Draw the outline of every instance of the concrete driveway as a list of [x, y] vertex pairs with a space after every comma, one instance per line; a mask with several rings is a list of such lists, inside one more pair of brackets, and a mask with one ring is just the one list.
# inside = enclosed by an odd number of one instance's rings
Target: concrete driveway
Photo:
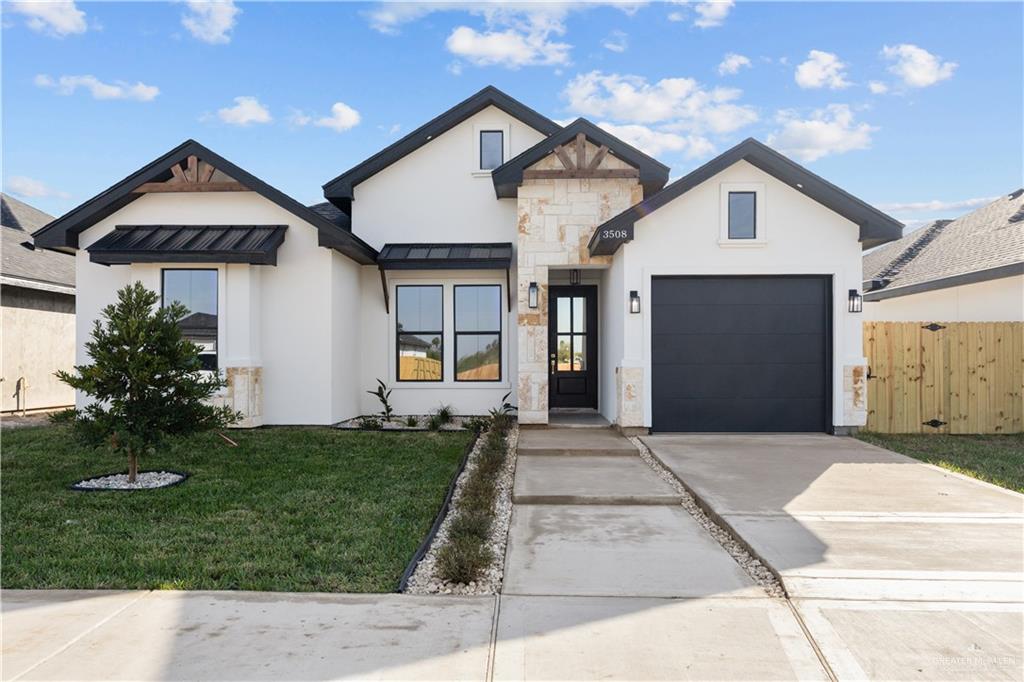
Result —
[[1024, 496], [849, 438], [818, 435], [660, 435], [641, 438], [655, 456], [691, 490], [708, 512], [741, 539], [779, 575], [807, 629], [839, 678], [926, 679], [1022, 679], [1024, 658]]

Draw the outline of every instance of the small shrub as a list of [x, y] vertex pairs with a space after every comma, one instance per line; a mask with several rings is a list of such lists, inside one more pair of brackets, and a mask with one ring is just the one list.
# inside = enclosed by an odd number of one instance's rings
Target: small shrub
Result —
[[381, 418], [385, 421], [390, 421], [394, 415], [394, 411], [389, 399], [392, 391], [388, 389], [385, 383], [381, 380], [377, 378], [378, 386], [375, 391], [367, 391], [367, 393], [376, 396], [382, 405]]
[[454, 409], [449, 405], [442, 404], [433, 414], [433, 416], [437, 417], [442, 425], [450, 423], [455, 413]]
[[476, 416], [463, 420], [463, 426], [467, 429], [475, 433], [479, 434], [486, 430], [490, 424], [490, 420], [488, 417], [480, 416]]
[[427, 423], [427, 428], [431, 431], [439, 431], [444, 423], [441, 419], [437, 414], [433, 414], [429, 416]]
[[48, 417], [49, 422], [54, 425], [69, 424], [73, 424], [78, 416], [77, 410], [74, 408], [69, 408], [51, 413]]
[[411, 428], [415, 428], [419, 426], [419, 421], [417, 417], [413, 415], [410, 415], [405, 418], [404, 422], [405, 426]]
[[474, 537], [464, 536], [462, 537], [452, 537], [438, 552], [438, 565], [440, 576], [447, 581], [464, 584], [475, 581], [489, 564], [492, 558], [490, 550], [478, 539]]
[[496, 489], [492, 478], [473, 474], [466, 482], [462, 490], [462, 494], [460, 498], [460, 510], [490, 513], [492, 508]]
[[490, 532], [492, 521], [490, 514], [477, 511], [460, 513], [452, 522], [448, 531], [448, 537], [452, 539], [466, 537], [475, 538], [482, 542], [487, 540]]
[[375, 416], [363, 416], [358, 419], [358, 427], [362, 430], [381, 430], [383, 425], [380, 419]]

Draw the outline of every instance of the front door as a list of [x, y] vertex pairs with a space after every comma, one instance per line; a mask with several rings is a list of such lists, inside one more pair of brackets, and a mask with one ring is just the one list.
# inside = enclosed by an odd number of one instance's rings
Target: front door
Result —
[[597, 408], [597, 286], [551, 286], [549, 304], [549, 407], [574, 407]]

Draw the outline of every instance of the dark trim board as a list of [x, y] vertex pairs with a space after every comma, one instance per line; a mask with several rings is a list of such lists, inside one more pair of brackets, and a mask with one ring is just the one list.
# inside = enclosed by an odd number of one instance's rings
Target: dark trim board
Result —
[[609, 239], [601, 236], [609, 231], [630, 228], [638, 221], [741, 160], [744, 160], [859, 226], [859, 240], [865, 250], [902, 237], [903, 224], [843, 190], [753, 138], [749, 138], [639, 203], [598, 226], [589, 244], [590, 255], [613, 255], [621, 245], [633, 237]]
[[481, 90], [354, 167], [324, 184], [323, 188], [325, 197], [344, 211], [348, 212], [354, 195], [353, 189], [357, 185], [425, 145], [430, 141], [490, 106], [495, 106], [545, 135], [551, 135], [562, 128], [558, 124], [491, 85]]
[[358, 263], [365, 265], [375, 264], [377, 251], [348, 231], [210, 150], [191, 138], [34, 233], [35, 245], [42, 247], [61, 250], [78, 249], [78, 234], [113, 214], [144, 195], [134, 191], [141, 185], [151, 182], [165, 182], [173, 176], [171, 167], [194, 156], [219, 170], [317, 229], [319, 245], [337, 250]]
[[891, 288], [883, 288], [870, 291], [864, 294], [864, 302], [880, 301], [910, 295], [999, 279], [1024, 274], [1024, 262], [1021, 262], [984, 270], [908, 285]]
[[[831, 275], [671, 276], [651, 277], [651, 432], [833, 432], [834, 333], [833, 322], [834, 291]], [[676, 288], [669, 285], [659, 292], [659, 283], [674, 281], [693, 283]], [[820, 423], [807, 411], [810, 399], [820, 411]], [[821, 286], [800, 286], [803, 281], [817, 281]], [[678, 409], [674, 403], [659, 403], [664, 400], [680, 401]], [[821, 318], [811, 317], [816, 308]]]

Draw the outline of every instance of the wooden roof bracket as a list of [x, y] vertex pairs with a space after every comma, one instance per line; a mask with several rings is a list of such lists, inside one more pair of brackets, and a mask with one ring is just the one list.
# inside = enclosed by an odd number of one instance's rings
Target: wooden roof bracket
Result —
[[379, 266], [379, 269], [382, 287], [386, 313], [390, 313], [389, 293], [385, 269], [383, 266]]

